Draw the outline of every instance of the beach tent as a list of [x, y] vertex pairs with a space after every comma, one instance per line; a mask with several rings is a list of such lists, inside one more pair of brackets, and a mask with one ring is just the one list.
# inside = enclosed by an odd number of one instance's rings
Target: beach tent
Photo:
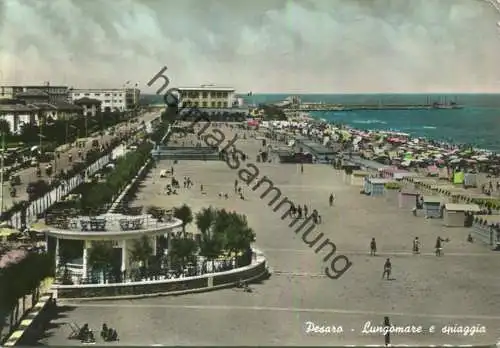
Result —
[[432, 165], [427, 167], [427, 172], [429, 176], [438, 176], [439, 174], [439, 170], [437, 166], [436, 165]]
[[412, 209], [416, 207], [418, 199], [420, 195], [421, 194], [417, 191], [413, 190], [401, 190], [398, 194], [398, 207], [404, 209]]
[[446, 203], [443, 216], [444, 220], [444, 225], [448, 227], [464, 227], [466, 224], [466, 217], [465, 212], [471, 212], [476, 213], [480, 212], [480, 207], [475, 204], [460, 204]]
[[386, 184], [393, 181], [388, 179], [384, 179], [369, 177], [365, 177], [364, 188], [364, 192], [369, 195], [374, 196], [381, 196], [385, 194], [385, 184]]
[[477, 187], [477, 174], [470, 173], [466, 173], [464, 176], [464, 183], [465, 187]]
[[464, 182], [464, 172], [455, 172], [453, 178], [453, 183], [456, 184], [463, 184]]
[[363, 187], [364, 185], [365, 178], [369, 176], [370, 174], [369, 172], [365, 171], [354, 170], [350, 176], [349, 175], [350, 180], [349, 184], [353, 186], [356, 186]]
[[259, 121], [254, 119], [248, 119], [247, 121], [247, 125], [252, 127], [256, 127], [259, 126]]
[[424, 196], [423, 199], [423, 207], [425, 215], [428, 218], [440, 218], [441, 216], [441, 210], [442, 198], [439, 196]]

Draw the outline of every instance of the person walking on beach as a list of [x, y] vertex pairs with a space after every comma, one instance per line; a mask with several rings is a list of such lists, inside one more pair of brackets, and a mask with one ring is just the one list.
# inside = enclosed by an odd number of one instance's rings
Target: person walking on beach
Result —
[[442, 242], [448, 241], [444, 239], [443, 239], [439, 236], [438, 236], [436, 241], [435, 250], [436, 248], [435, 252], [436, 256], [442, 256]]
[[307, 218], [308, 216], [308, 209], [307, 205], [304, 204], [303, 209], [304, 213], [304, 217]]
[[418, 237], [415, 237], [414, 241], [413, 242], [413, 253], [416, 254], [420, 254], [420, 241]]
[[302, 174], [304, 171], [303, 164], [302, 163], [300, 169]]
[[333, 193], [331, 193], [329, 197], [329, 203], [330, 207], [332, 207], [334, 202], [335, 197]]
[[390, 261], [390, 258], [387, 258], [385, 263], [384, 265], [384, 269], [382, 277], [383, 280], [386, 275], [386, 279], [389, 280], [390, 278], [391, 273], [392, 269], [392, 265]]
[[376, 256], [376, 250], [377, 250], [376, 246], [376, 242], [375, 238], [372, 238], [371, 242], [370, 243], [370, 256]]
[[237, 193], [238, 187], [238, 180], [235, 180], [234, 185], [234, 192]]

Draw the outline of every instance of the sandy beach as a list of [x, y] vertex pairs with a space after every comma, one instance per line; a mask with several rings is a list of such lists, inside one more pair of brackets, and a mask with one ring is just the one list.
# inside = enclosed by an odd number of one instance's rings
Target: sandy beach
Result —
[[[270, 279], [253, 285], [254, 292], [249, 294], [231, 289], [183, 296], [116, 301], [60, 303], [75, 306], [54, 324], [71, 321], [81, 324], [87, 322], [96, 330], [104, 321], [118, 329], [121, 345], [298, 345], [367, 344], [384, 344], [383, 335], [362, 333], [367, 321], [380, 326], [386, 314], [396, 326], [422, 326], [425, 333], [392, 335], [392, 344], [491, 344], [499, 338], [500, 310], [498, 255], [481, 245], [466, 243], [467, 228], [443, 228], [442, 221], [413, 216], [410, 211], [398, 209], [395, 197], [368, 197], [359, 193], [360, 189], [343, 183], [342, 173], [327, 165], [316, 164], [304, 165], [304, 173], [297, 164], [257, 163], [255, 159], [262, 143], [248, 135], [243, 141], [241, 131], [222, 127], [226, 139], [232, 139], [235, 132], [240, 136], [235, 146], [250, 157], [245, 163], [252, 163], [292, 200], [318, 210], [324, 221], [316, 228], [337, 245], [337, 254], [346, 255], [354, 265], [338, 280], [329, 279], [324, 273], [323, 255], [315, 254], [259, 196], [262, 192], [244, 188], [245, 201], [234, 194], [234, 180], [240, 180], [237, 172], [221, 161], [181, 161], [176, 165], [169, 161], [160, 161], [141, 187], [134, 205], [156, 205], [169, 208], [186, 203], [195, 211], [210, 205], [245, 213], [257, 236], [256, 247], [265, 253], [273, 273]], [[188, 175], [196, 184], [190, 190], [181, 188], [178, 195], [167, 196], [162, 191], [168, 180], [160, 178], [160, 171], [173, 165], [179, 182]], [[66, 327], [57, 324], [41, 342], [53, 345], [68, 344]], [[448, 324], [458, 330], [467, 326], [484, 326], [486, 332], [467, 335], [442, 331]], [[444, 245], [444, 257], [434, 257], [434, 245], [437, 235], [451, 240]], [[389, 257], [392, 261], [394, 279], [390, 281], [381, 280], [384, 261]], [[313, 332], [311, 325], [342, 328], [342, 333]], [[422, 255], [412, 255], [412, 239], [418, 236], [422, 242]], [[376, 238], [379, 252], [376, 257], [369, 257], [369, 244], [372, 237]], [[336, 197], [334, 206], [329, 208], [328, 197], [333, 192]], [[218, 198], [220, 192], [229, 194], [229, 199]], [[435, 333], [428, 332], [430, 325], [435, 325]], [[200, 192], [201, 183], [207, 194]], [[196, 229], [193, 223], [187, 231]]]

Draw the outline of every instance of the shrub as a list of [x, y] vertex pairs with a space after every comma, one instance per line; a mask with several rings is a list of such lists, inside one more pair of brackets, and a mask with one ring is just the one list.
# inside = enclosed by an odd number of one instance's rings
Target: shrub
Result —
[[402, 187], [402, 185], [398, 183], [395, 182], [385, 183], [385, 189], [390, 190], [400, 190]]

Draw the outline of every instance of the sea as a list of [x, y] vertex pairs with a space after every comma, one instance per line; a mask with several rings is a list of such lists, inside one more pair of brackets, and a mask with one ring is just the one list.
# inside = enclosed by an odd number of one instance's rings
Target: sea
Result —
[[[371, 104], [427, 104], [435, 102], [445, 103], [453, 101], [460, 105], [464, 105], [462, 109], [401, 110], [368, 110], [325, 112], [310, 112], [311, 116], [320, 119], [345, 124], [358, 129], [369, 130], [389, 130], [407, 133], [413, 136], [445, 141], [457, 144], [470, 144], [477, 148], [500, 152], [500, 94], [358, 94], [299, 94], [298, 97], [304, 102], [320, 102], [336, 104], [356, 105]], [[291, 95], [283, 94], [254, 94], [241, 96], [248, 104], [255, 104], [277, 102], [285, 99]]]
[[[310, 116], [333, 122], [339, 122], [355, 128], [367, 130], [390, 130], [408, 133], [412, 136], [444, 141], [456, 144], [470, 144], [477, 148], [489, 150], [500, 153], [500, 94], [294, 94], [304, 102], [321, 102], [335, 104], [357, 105], [370, 104], [430, 104], [434, 102], [444, 103], [453, 101], [460, 105], [464, 105], [462, 109], [406, 110], [372, 110], [333, 112], [310, 112]], [[255, 104], [279, 102], [287, 98], [291, 94], [253, 94], [249, 95], [239, 95], [248, 104]], [[144, 96], [153, 104], [158, 99], [161, 103], [161, 96]]]

